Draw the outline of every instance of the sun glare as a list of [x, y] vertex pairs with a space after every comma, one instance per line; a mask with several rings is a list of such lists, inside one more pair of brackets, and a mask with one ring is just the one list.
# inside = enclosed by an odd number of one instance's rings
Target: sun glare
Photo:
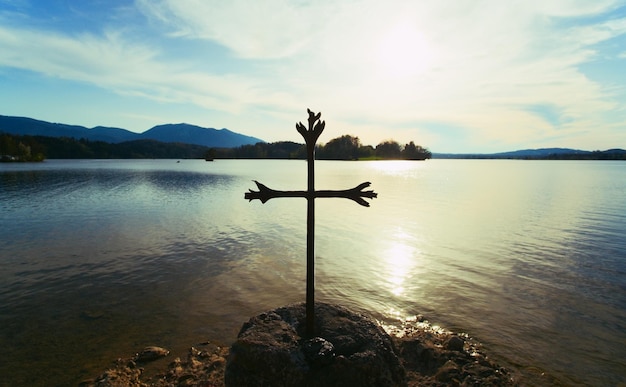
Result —
[[386, 264], [387, 282], [390, 291], [397, 296], [402, 296], [405, 292], [405, 283], [417, 264], [415, 260], [417, 252], [415, 247], [408, 243], [411, 238], [403, 231], [399, 231], [396, 235], [396, 240], [387, 246], [384, 255]]
[[412, 161], [402, 160], [385, 160], [384, 162], [372, 163], [371, 168], [380, 173], [387, 175], [408, 177], [413, 175], [425, 167], [424, 163]]
[[383, 32], [376, 48], [376, 59], [378, 70], [381, 76], [394, 79], [402, 79], [421, 74], [431, 66], [433, 58], [433, 52], [428, 42], [422, 33], [414, 26], [408, 23], [400, 23]]

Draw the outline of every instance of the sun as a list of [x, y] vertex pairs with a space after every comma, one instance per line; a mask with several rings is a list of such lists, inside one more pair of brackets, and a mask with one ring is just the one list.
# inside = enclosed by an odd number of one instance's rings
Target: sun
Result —
[[374, 52], [376, 65], [378, 74], [384, 78], [399, 79], [404, 79], [419, 75], [426, 71], [431, 67], [433, 60], [433, 51], [425, 37], [415, 26], [409, 23], [398, 23], [383, 31], [379, 38]]

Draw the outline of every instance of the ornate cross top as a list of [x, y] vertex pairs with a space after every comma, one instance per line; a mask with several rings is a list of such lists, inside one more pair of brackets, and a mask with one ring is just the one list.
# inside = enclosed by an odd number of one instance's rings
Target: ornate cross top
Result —
[[245, 199], [251, 200], [258, 199], [264, 203], [273, 198], [290, 197], [302, 197], [307, 199], [307, 266], [306, 289], [306, 331], [308, 336], [314, 337], [314, 278], [314, 246], [315, 198], [345, 198], [353, 200], [363, 206], [369, 207], [369, 203], [364, 198], [376, 198], [378, 194], [373, 191], [363, 191], [372, 183], [366, 182], [351, 189], [343, 190], [325, 190], [315, 191], [314, 184], [314, 167], [315, 145], [325, 126], [325, 121], [319, 121], [321, 113], [315, 114], [308, 108], [308, 129], [300, 122], [296, 124], [296, 129], [304, 138], [307, 149], [308, 183], [308, 189], [304, 191], [284, 191], [274, 190], [256, 181], [255, 182], [259, 190], [255, 191], [251, 190], [245, 193]]

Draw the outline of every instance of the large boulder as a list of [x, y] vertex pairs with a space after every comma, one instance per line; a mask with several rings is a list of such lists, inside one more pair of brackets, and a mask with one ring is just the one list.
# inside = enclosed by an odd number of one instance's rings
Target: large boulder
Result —
[[394, 351], [392, 340], [386, 332], [369, 318], [335, 305], [316, 303], [315, 308], [315, 337], [307, 337], [305, 330], [305, 304], [298, 304], [280, 308], [255, 316], [242, 326], [236, 341], [231, 347], [226, 367], [225, 380], [226, 386], [371, 386], [406, 386], [405, 371]]

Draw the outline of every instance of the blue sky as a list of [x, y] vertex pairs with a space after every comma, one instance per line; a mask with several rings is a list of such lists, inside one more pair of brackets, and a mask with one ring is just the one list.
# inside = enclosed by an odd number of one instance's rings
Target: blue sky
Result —
[[207, 127], [226, 128], [271, 142], [285, 140], [304, 142], [295, 129], [295, 122], [307, 120], [306, 108], [321, 112], [327, 126], [320, 143], [345, 134], [357, 135], [364, 144], [375, 145], [388, 138], [404, 143], [412, 140], [437, 152], [495, 152], [527, 148], [564, 147], [592, 150], [626, 146], [626, 2], [607, 0], [528, 0], [524, 1], [478, 0], [405, 1], [353, 0], [246, 0], [0, 0], [0, 114], [92, 127], [102, 125], [142, 132], [158, 124], [183, 122]]

